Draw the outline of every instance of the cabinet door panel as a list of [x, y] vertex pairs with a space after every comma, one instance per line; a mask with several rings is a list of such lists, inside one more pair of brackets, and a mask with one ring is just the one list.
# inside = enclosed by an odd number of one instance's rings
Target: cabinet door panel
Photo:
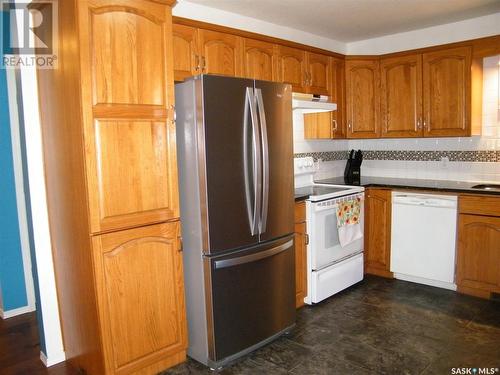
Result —
[[331, 74], [330, 57], [325, 55], [310, 53], [307, 54], [308, 68], [309, 80], [309, 84], [307, 89], [309, 93], [315, 94], [328, 95], [330, 94], [331, 78]]
[[457, 48], [423, 54], [423, 91], [425, 120], [424, 131], [424, 136], [466, 136], [470, 134], [470, 96], [471, 74], [471, 47], [466, 47]]
[[172, 120], [173, 92], [172, 36], [170, 8], [142, 2], [144, 9], [138, 11], [131, 7], [109, 7], [105, 1], [95, 1], [96, 7], [86, 12], [82, 9], [82, 17], [89, 22], [82, 21], [81, 44], [88, 46], [87, 53], [82, 53], [82, 94], [86, 157], [86, 167], [91, 225], [91, 232], [96, 233], [158, 222], [179, 217], [175, 144], [175, 127]]
[[459, 214], [458, 241], [459, 239], [457, 259], [458, 260], [457, 275], [457, 285], [465, 287], [497, 292], [500, 291], [500, 217], [494, 217], [474, 215]]
[[381, 129], [383, 137], [422, 137], [422, 72], [421, 54], [401, 57], [383, 59], [381, 62], [381, 116], [382, 122]]
[[365, 212], [365, 227], [364, 236], [365, 258], [365, 272], [376, 274], [381, 276], [392, 277], [390, 270], [390, 249], [391, 227], [391, 190], [369, 189], [366, 191]]
[[251, 39], [244, 39], [244, 58], [245, 78], [270, 81], [277, 81], [277, 73], [276, 69], [277, 61], [275, 50], [275, 46], [273, 44]]
[[165, 122], [137, 121], [96, 121], [96, 138], [97, 182], [99, 194], [99, 219], [102, 229], [109, 229], [124, 225], [140, 224], [145, 213], [150, 216], [152, 221], [159, 221], [166, 220], [173, 216], [177, 198], [170, 195], [170, 175], [176, 171], [170, 171], [168, 139], [170, 135]]
[[243, 77], [243, 63], [242, 42], [241, 38], [234, 35], [207, 30], [199, 29], [200, 49], [201, 56], [204, 57], [203, 72], [207, 74], [212, 74], [225, 75], [239, 77]]
[[379, 137], [380, 133], [379, 120], [379, 62], [375, 60], [348, 60], [346, 63], [346, 98], [347, 120], [348, 127], [347, 134], [349, 138], [374, 138]]
[[345, 117], [346, 113], [345, 92], [345, 64], [344, 60], [332, 58], [332, 72], [331, 77], [332, 77], [330, 93], [332, 102], [337, 103], [337, 110], [332, 113], [333, 133], [333, 138], [345, 138], [345, 130], [346, 126]]
[[93, 104], [145, 104], [160, 105], [165, 104], [165, 94], [166, 90], [164, 76], [165, 62], [165, 45], [163, 24], [154, 18], [123, 11], [112, 11], [108, 12], [96, 12], [91, 14], [91, 31], [93, 36], [91, 53], [93, 58]]
[[304, 299], [307, 295], [307, 264], [306, 241], [306, 223], [295, 223], [295, 260], [296, 270], [295, 275], [296, 279], [296, 307], [298, 308], [304, 305]]
[[197, 29], [192, 27], [176, 24], [174, 24], [172, 29], [173, 31], [174, 77], [174, 81], [182, 81], [186, 78], [198, 74], [200, 70], [200, 62], [197, 47]]
[[332, 119], [333, 112], [325, 112], [321, 113], [316, 113], [304, 114], [304, 139], [334, 139], [334, 132], [333, 117]]
[[280, 46], [280, 63], [279, 70], [280, 68], [279, 80], [284, 83], [291, 84], [293, 92], [299, 92], [306, 93], [306, 88], [305, 76], [306, 70], [306, 55], [305, 51], [298, 49], [282, 46]]
[[127, 373], [137, 366], [142, 367], [149, 361], [185, 350], [187, 343], [182, 266], [182, 259], [179, 247], [179, 222], [127, 230], [93, 237], [98, 299], [101, 310], [101, 319], [102, 329], [107, 333], [104, 337], [104, 346], [107, 353], [107, 366], [111, 373], [123, 371]]

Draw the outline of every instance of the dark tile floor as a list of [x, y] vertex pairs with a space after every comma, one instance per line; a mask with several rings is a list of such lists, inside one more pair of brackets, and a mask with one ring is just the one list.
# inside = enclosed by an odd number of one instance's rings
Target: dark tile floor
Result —
[[[363, 282], [313, 307], [307, 306], [298, 311], [296, 328], [289, 334], [251, 354], [237, 363], [220, 371], [221, 374], [271, 375], [276, 374], [430, 374], [451, 374], [451, 367], [486, 367], [496, 369], [500, 367], [500, 302], [487, 301], [458, 294], [454, 292], [407, 282], [368, 276]], [[188, 361], [161, 374], [209, 374], [214, 372], [192, 360]]]

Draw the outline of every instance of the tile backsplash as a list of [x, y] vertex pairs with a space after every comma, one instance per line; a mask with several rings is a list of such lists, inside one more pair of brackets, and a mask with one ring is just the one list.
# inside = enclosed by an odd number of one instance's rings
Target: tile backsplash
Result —
[[343, 175], [348, 149], [360, 149], [364, 151], [364, 160], [361, 171], [362, 175], [388, 177], [442, 179], [500, 182], [500, 152], [499, 63], [499, 56], [484, 59], [483, 94], [483, 124], [481, 136], [448, 138], [383, 139], [351, 140], [304, 140], [303, 117], [298, 113], [294, 113], [294, 149], [297, 156], [313, 156], [315, 160], [320, 160], [316, 178], [324, 178]]

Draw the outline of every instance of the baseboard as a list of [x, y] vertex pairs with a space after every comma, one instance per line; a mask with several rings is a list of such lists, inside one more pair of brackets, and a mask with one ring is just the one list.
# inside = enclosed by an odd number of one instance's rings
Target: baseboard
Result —
[[24, 306], [19, 308], [5, 311], [2, 309], [0, 309], [0, 317], [3, 319], [7, 319], [16, 316], [35, 311], [35, 307], [33, 306]]
[[453, 283], [445, 282], [434, 280], [403, 274], [398, 273], [394, 272], [394, 278], [401, 280], [413, 282], [427, 285], [451, 290], [456, 291], [457, 289], [457, 285]]
[[49, 358], [42, 352], [40, 352], [40, 358], [46, 367], [49, 367], [54, 365], [65, 361], [66, 360], [65, 353], [63, 352], [58, 353], [57, 355], [53, 355]]

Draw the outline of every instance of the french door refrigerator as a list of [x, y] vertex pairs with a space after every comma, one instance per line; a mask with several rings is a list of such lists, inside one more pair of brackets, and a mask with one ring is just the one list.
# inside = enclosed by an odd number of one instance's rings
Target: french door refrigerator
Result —
[[189, 338], [188, 356], [213, 368], [220, 367], [272, 340], [291, 328], [295, 321], [295, 270], [293, 232], [294, 228], [293, 219], [294, 201], [291, 87], [283, 84], [245, 79], [208, 75], [201, 75], [175, 85], [177, 154], [178, 161], [185, 284]]

